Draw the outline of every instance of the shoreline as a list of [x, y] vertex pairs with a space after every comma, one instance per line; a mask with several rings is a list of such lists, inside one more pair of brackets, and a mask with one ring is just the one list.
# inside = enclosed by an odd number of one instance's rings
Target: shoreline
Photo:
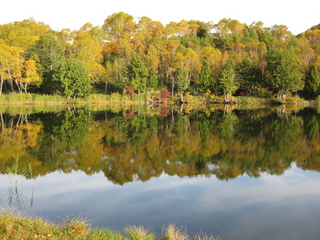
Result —
[[36, 238], [44, 239], [72, 239], [85, 240], [89, 239], [93, 240], [100, 239], [129, 240], [158, 240], [156, 239], [167, 240], [214, 240], [219, 239], [211, 235], [201, 232], [190, 238], [187, 232], [187, 227], [178, 227], [173, 224], [170, 224], [163, 228], [163, 232], [162, 236], [158, 236], [149, 229], [142, 226], [129, 226], [124, 229], [122, 233], [107, 229], [94, 228], [89, 224], [88, 220], [84, 220], [79, 218], [68, 218], [70, 217], [62, 218], [65, 222], [60, 225], [55, 224], [38, 217], [33, 217], [23, 216], [9, 212], [2, 211], [0, 214], [0, 235], [5, 239], [38, 239]]

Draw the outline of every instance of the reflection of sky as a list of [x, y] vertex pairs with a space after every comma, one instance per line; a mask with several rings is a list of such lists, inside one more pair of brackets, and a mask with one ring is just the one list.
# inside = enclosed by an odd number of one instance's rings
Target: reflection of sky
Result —
[[[271, 176], [265, 173], [259, 178], [252, 178], [244, 176], [228, 181], [220, 181], [214, 177], [182, 178], [163, 175], [159, 178], [144, 182], [138, 182], [128, 183], [123, 186], [114, 185], [107, 180], [103, 174], [88, 176], [81, 172], [76, 172], [66, 175], [58, 172], [39, 177], [35, 180], [26, 180], [20, 179], [20, 187], [25, 198], [30, 198], [32, 189], [34, 185], [34, 205], [30, 211], [36, 215], [57, 221], [66, 216], [80, 216], [92, 220], [93, 226], [104, 227], [120, 230], [129, 225], [141, 225], [152, 228], [154, 232], [160, 233], [163, 226], [172, 223], [178, 226], [187, 226], [189, 236], [200, 231], [220, 235], [220, 239], [318, 239], [320, 232], [319, 224], [320, 216], [320, 176], [318, 172], [304, 171], [294, 167], [281, 176]], [[8, 190], [8, 185], [1, 185], [0, 190], [2, 205]], [[0, 182], [8, 183], [8, 176], [0, 175]]]

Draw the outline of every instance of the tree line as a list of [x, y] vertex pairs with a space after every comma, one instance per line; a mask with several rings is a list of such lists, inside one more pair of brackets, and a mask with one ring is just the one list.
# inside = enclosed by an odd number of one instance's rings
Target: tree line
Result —
[[97, 26], [87, 23], [78, 30], [63, 29], [59, 31], [52, 30], [49, 25], [31, 19], [0, 25], [0, 94], [4, 92], [31, 92], [43, 94], [58, 94], [68, 98], [85, 96], [91, 92], [98, 93], [110, 93], [115, 92], [140, 94], [147, 91], [168, 90], [173, 94], [189, 92], [193, 94], [209, 93], [224, 95], [227, 101], [234, 93], [261, 96], [275, 93], [279, 99], [292, 93], [308, 98], [317, 97], [320, 93], [320, 26], [315, 26], [296, 36], [291, 33], [285, 25], [276, 25], [266, 28], [262, 22], [254, 22], [248, 25], [233, 19], [223, 19], [216, 23], [193, 20], [189, 21], [171, 22], [164, 26], [161, 22], [145, 17], [136, 19], [128, 13], [118, 12], [107, 17], [102, 26]]

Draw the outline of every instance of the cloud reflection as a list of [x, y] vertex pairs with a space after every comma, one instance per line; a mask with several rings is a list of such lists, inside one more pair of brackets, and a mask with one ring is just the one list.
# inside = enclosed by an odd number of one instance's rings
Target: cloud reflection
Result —
[[[57, 221], [57, 216], [76, 216], [80, 214], [88, 219], [91, 219], [94, 226], [105, 227], [120, 230], [129, 225], [142, 225], [148, 227], [152, 227], [154, 231], [159, 233], [164, 225], [171, 223], [188, 227], [189, 234], [201, 231], [219, 235], [224, 239], [282, 239], [287, 238], [289, 233], [293, 235], [289, 239], [301, 239], [303, 235], [307, 239], [316, 239], [315, 235], [319, 232], [317, 225], [320, 208], [318, 201], [320, 194], [320, 182], [319, 173], [301, 170], [294, 166], [281, 176], [274, 176], [263, 173], [260, 178], [254, 178], [243, 176], [227, 181], [221, 181], [213, 176], [209, 178], [205, 177], [183, 178], [163, 174], [158, 178], [145, 182], [136, 182], [128, 183], [122, 186], [112, 184], [101, 174], [89, 176], [81, 172], [74, 172], [70, 174], [65, 174], [57, 172], [49, 174], [44, 177], [38, 177], [35, 181], [35, 203], [32, 210], [36, 215], [45, 216]], [[3, 195], [4, 188], [0, 188]]]

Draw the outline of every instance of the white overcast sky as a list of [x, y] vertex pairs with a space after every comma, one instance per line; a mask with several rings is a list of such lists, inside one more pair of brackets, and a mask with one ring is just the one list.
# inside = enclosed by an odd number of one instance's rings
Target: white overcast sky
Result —
[[159, 1], [145, 0], [57, 0], [53, 1], [41, 0], [2, 0], [0, 4], [0, 24], [24, 20], [32, 17], [37, 21], [47, 23], [53, 30], [60, 30], [64, 28], [68, 28], [75, 31], [88, 22], [101, 27], [106, 18], [114, 13], [122, 11], [131, 15], [136, 18], [146, 16], [153, 20], [162, 22], [165, 25], [171, 21], [190, 20], [210, 21], [217, 23], [224, 18], [228, 18], [235, 19], [241, 22], [249, 25], [254, 22], [262, 21], [265, 27], [269, 27], [282, 24], [287, 26], [294, 35], [300, 33], [311, 27], [320, 23], [320, 0], [314, 0], [295, 1], [291, 0], [269, 0], [265, 1], [249, 0], [163, 0]]

